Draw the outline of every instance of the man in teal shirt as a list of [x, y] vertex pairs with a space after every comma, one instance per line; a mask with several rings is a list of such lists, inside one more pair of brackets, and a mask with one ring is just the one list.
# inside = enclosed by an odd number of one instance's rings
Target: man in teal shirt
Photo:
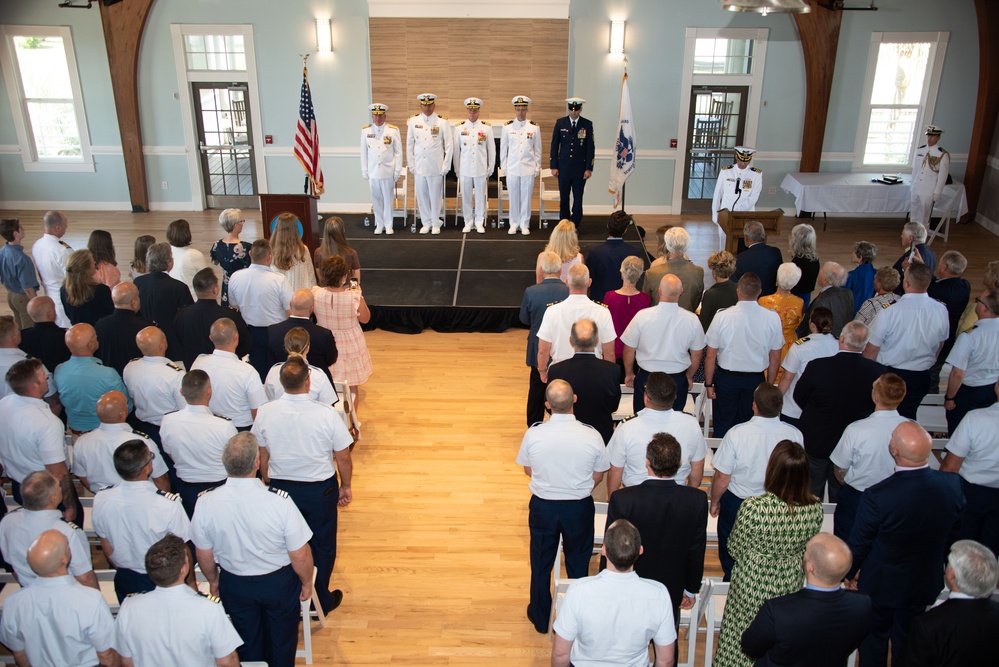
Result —
[[120, 391], [126, 396], [129, 412], [133, 410], [133, 404], [122, 379], [114, 369], [105, 366], [93, 355], [100, 346], [93, 326], [83, 323], [72, 326], [66, 333], [65, 340], [72, 356], [69, 360], [57, 366], [54, 374], [61, 401], [66, 411], [69, 427], [76, 435], [95, 429], [101, 424], [96, 414], [96, 403], [101, 396], [112, 390]]

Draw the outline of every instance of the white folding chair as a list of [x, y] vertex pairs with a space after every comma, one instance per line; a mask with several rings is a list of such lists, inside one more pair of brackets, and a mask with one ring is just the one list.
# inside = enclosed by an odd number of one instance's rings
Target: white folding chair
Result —
[[505, 175], [502, 169], [497, 168], [497, 226], [502, 227], [505, 220], [509, 220], [509, 207], [507, 207], [507, 212], [504, 214], [504, 202], [509, 202], [509, 191], [505, 186], [504, 180]]
[[821, 528], [821, 532], [830, 533], [834, 533], [834, 515], [836, 507], [836, 503], [823, 503], [823, 519]]
[[594, 529], [594, 545], [592, 553], [595, 555], [601, 553], [604, 538], [608, 508], [608, 502], [595, 502]]
[[553, 638], [553, 626], [558, 608], [563, 600], [569, 587], [575, 580], [562, 576], [562, 566], [563, 544], [560, 536], [553, 567], [552, 601], [548, 627], [548, 637], [551, 642]]
[[[341, 399], [334, 407], [340, 415], [348, 429], [353, 434], [358, 433], [359, 425], [354, 407], [353, 397], [348, 384], [342, 381], [334, 381], [333, 384], [335, 390]], [[360, 438], [355, 435], [355, 440]]]
[[707, 397], [706, 389], [703, 383], [694, 383], [688, 392], [695, 395], [694, 404], [694, 415], [702, 425], [703, 434], [706, 439], [711, 431], [711, 425], [713, 401]]
[[[706, 549], [718, 550], [718, 517], [711, 515], [709, 510], [706, 531]], [[710, 500], [708, 502], [710, 508]]]
[[948, 428], [946, 418], [946, 411], [943, 404], [944, 394], [926, 394], [917, 410], [917, 417], [916, 421], [927, 431], [931, 433], [948, 433]]
[[729, 583], [711, 578], [709, 582], [705, 605], [706, 609], [705, 617], [706, 633], [704, 667], [712, 667], [715, 634], [720, 632], [722, 619], [729, 589]]
[[679, 631], [686, 630], [687, 642], [686, 661], [679, 662], [677, 667], [694, 667], [699, 624], [704, 612], [703, 605], [708, 587], [708, 583], [705, 578], [701, 584], [701, 590], [695, 597], [695, 601], [693, 606], [690, 610], [680, 609]]
[[621, 396], [618, 407], [612, 414], [612, 420], [617, 421], [621, 421], [634, 415], [633, 403], [634, 387], [629, 387], [624, 384], [620, 384]]
[[405, 228], [408, 218], [408, 170], [403, 170], [401, 177], [395, 184], [393, 194], [393, 211], [392, 209], [393, 225], [395, 217], [402, 217], [403, 221], [403, 228]]
[[[539, 204], [540, 208], [539, 219], [540, 226], [547, 228], [547, 220], [554, 220], [558, 221], [560, 218], [560, 196], [557, 179], [552, 190], [550, 186], [546, 187], [546, 179], [555, 179], [552, 173], [551, 169], [543, 169], [540, 176], [539, 195]], [[553, 210], [547, 210], [546, 203], [552, 205]]]
[[959, 199], [961, 194], [960, 190], [955, 188], [952, 195], [945, 201], [935, 201], [930, 216], [932, 219], [934, 212], [941, 217], [935, 228], [929, 228], [929, 224], [927, 224], [928, 230], [926, 245], [929, 246], [937, 236], [942, 236], [945, 243], [948, 242], [950, 225], [951, 220], [959, 209]]

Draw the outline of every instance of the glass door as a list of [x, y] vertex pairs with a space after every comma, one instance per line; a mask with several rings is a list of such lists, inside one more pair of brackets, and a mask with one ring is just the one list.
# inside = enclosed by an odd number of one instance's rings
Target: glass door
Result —
[[247, 100], [247, 84], [203, 83], [192, 83], [203, 179], [207, 206], [211, 208], [238, 208], [257, 209], [259, 205], [252, 153], [251, 122]]
[[745, 86], [694, 86], [691, 91], [687, 144], [689, 148], [685, 161], [684, 194], [681, 213], [709, 213], [718, 175], [723, 166], [734, 163], [733, 148], [742, 143], [746, 124], [746, 112], [749, 88]]

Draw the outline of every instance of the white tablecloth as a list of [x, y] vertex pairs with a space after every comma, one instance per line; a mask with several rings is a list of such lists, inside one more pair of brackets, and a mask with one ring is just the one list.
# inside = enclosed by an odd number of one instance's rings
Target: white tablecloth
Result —
[[[788, 173], [781, 184], [783, 190], [795, 197], [797, 211], [859, 213], [905, 213], [909, 211], [911, 174], [902, 174], [902, 182], [895, 185], [887, 185], [871, 181], [882, 177], [882, 173]], [[944, 212], [956, 211], [959, 218], [968, 212], [965, 188], [960, 182], [945, 186], [941, 202], [936, 203], [936, 211]]]

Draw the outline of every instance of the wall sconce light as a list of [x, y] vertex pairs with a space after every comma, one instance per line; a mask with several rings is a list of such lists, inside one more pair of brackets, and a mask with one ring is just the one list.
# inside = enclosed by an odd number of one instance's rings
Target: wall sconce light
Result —
[[317, 51], [321, 53], [330, 53], [333, 51], [332, 44], [332, 38], [331, 21], [327, 18], [316, 18], [316, 35]]
[[615, 20], [611, 22], [610, 38], [609, 53], [616, 55], [624, 55], [625, 35], [625, 30], [626, 22], [623, 20]]

